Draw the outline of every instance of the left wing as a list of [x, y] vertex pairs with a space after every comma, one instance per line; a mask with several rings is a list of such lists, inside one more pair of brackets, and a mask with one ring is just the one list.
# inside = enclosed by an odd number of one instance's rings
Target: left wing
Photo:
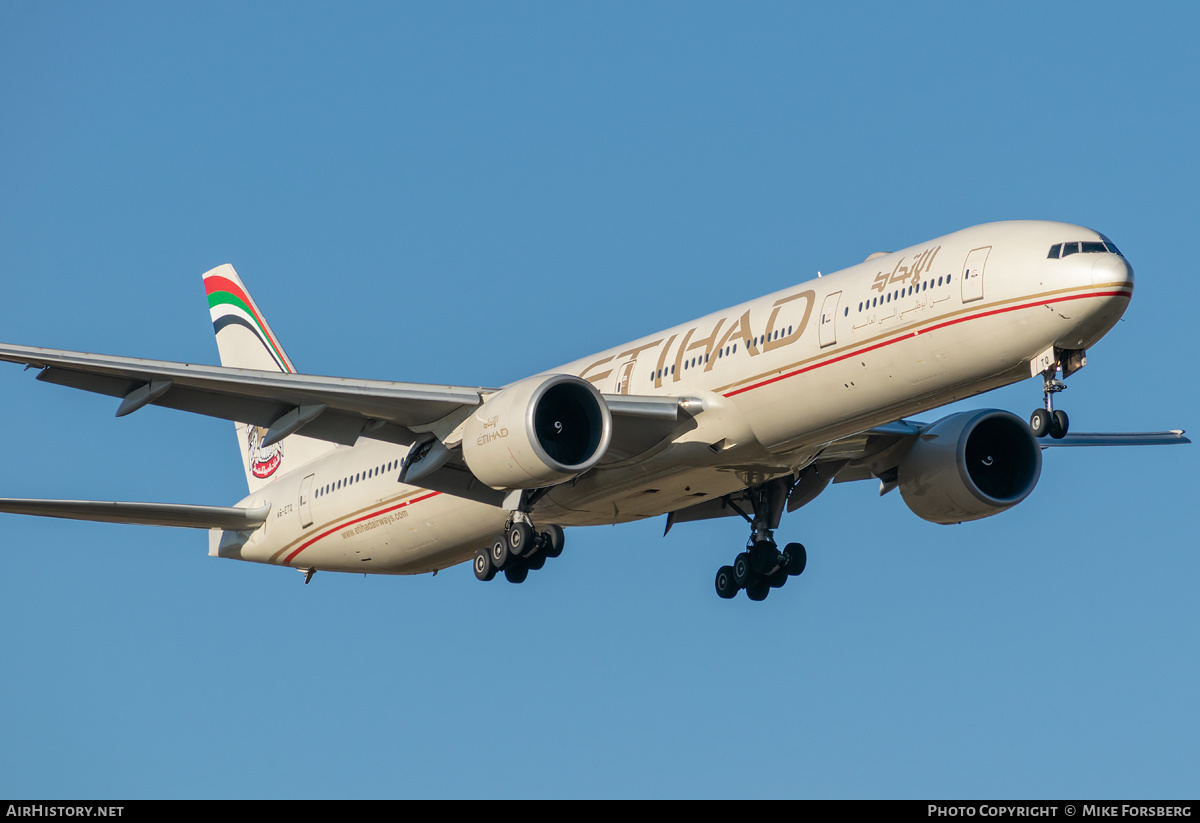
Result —
[[[0, 360], [40, 369], [38, 380], [121, 398], [116, 416], [125, 416], [149, 404], [260, 426], [268, 430], [262, 441], [267, 446], [303, 429], [304, 436], [350, 446], [361, 436], [407, 446], [421, 444], [410, 459], [420, 460], [432, 445], [441, 447], [441, 458], [429, 461], [412, 479], [423, 487], [498, 505], [503, 496], [478, 482], [461, 459], [461, 452], [451, 442], [448, 448], [438, 441], [499, 389], [341, 378], [113, 356], [0, 344]], [[613, 419], [613, 437], [608, 459], [626, 459], [654, 446], [686, 420], [698, 401], [675, 397], [603, 395]], [[442, 420], [437, 435], [431, 430]]]
[[302, 428], [306, 436], [351, 446], [362, 435], [407, 446], [416, 440], [418, 431], [455, 412], [479, 406], [487, 389], [293, 374], [113, 356], [0, 344], [0, 360], [41, 369], [36, 379], [123, 399], [116, 413], [120, 417], [151, 404], [268, 428], [268, 442], [274, 442]]

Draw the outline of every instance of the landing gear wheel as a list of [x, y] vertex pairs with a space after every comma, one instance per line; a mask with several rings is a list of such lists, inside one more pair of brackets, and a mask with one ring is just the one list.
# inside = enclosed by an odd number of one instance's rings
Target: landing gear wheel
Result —
[[504, 568], [504, 573], [507, 580], [511, 583], [518, 584], [524, 582], [528, 575], [529, 567], [526, 563], [519, 559], [515, 559]]
[[770, 585], [765, 582], [758, 582], [746, 588], [747, 597], [753, 601], [760, 601], [765, 600], [770, 590]]
[[715, 581], [716, 590], [719, 597], [726, 599], [731, 599], [735, 597], [739, 589], [734, 579], [734, 569], [730, 566], [723, 566], [718, 570]]
[[735, 582], [738, 587], [743, 588], [748, 588], [754, 576], [752, 571], [750, 554], [747, 552], [743, 552], [738, 555], [732, 568]]
[[551, 558], [555, 558], [561, 555], [565, 542], [565, 535], [563, 529], [556, 525], [551, 525], [546, 527], [545, 534], [547, 541], [541, 552], [547, 557]]
[[1034, 410], [1030, 418], [1030, 427], [1034, 436], [1039, 438], [1043, 437], [1051, 431], [1051, 427], [1053, 423], [1053, 418], [1050, 412], [1042, 407]]
[[546, 562], [547, 556], [543, 551], [536, 551], [529, 557], [524, 559], [525, 565], [527, 565], [530, 570], [540, 570]]
[[1055, 410], [1052, 415], [1052, 421], [1049, 428], [1049, 435], [1055, 439], [1060, 439], [1066, 436], [1069, 428], [1069, 420], [1067, 414], [1061, 410]]
[[508, 533], [508, 547], [513, 556], [522, 557], [533, 549], [535, 536], [533, 528], [528, 523], [518, 522], [512, 525]]
[[769, 574], [779, 563], [779, 554], [773, 541], [761, 540], [754, 543], [749, 551], [751, 566], [754, 573], [761, 576]]
[[807, 557], [805, 548], [802, 544], [796, 543], [788, 543], [784, 550], [783, 566], [786, 570], [788, 575], [795, 576], [802, 574], [806, 567]]
[[479, 549], [475, 556], [473, 565], [475, 576], [482, 581], [489, 581], [493, 579], [497, 572], [497, 568], [492, 564], [490, 547]]
[[501, 570], [507, 565], [512, 556], [510, 552], [507, 537], [504, 535], [499, 535], [493, 542], [490, 549], [490, 556], [491, 562], [495, 570]]
[[770, 588], [780, 588], [788, 581], [788, 575], [786, 571], [783, 567], [780, 567], [768, 577], [766, 581]]

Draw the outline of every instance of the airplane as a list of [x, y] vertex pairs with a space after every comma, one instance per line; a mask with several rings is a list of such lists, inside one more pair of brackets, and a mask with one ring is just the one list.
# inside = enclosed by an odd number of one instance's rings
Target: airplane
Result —
[[[1001, 513], [1027, 498], [1038, 481], [1045, 446], [1188, 444], [1184, 432], [1069, 434], [1069, 417], [1052, 402], [1093, 346], [1118, 322], [1133, 295], [1133, 268], [1107, 236], [1060, 221], [1011, 221], [975, 226], [895, 252], [872, 254], [862, 263], [618, 346], [498, 388], [433, 385], [300, 374], [231, 264], [220, 265], [203, 275], [220, 358], [219, 367], [0, 344], [0, 359], [38, 369], [37, 380], [119, 398], [118, 418], [151, 404], [234, 421], [249, 492], [236, 506], [94, 501], [2, 499], [0, 511], [71, 519], [208, 529], [210, 555], [299, 569], [308, 583], [316, 571], [422, 575], [472, 560], [476, 577], [520, 582], [564, 550], [564, 527], [614, 524], [666, 516], [666, 526], [736, 515], [748, 522], [750, 537], [714, 580], [719, 597], [760, 601], [807, 567], [804, 545], [774, 541], [782, 515], [810, 503], [832, 482], [878, 480], [881, 495], [898, 488], [911, 512], [936, 524], [962, 523]], [[1027, 419], [986, 407], [921, 424], [908, 417], [1028, 378], [1041, 378], [1043, 398]]]

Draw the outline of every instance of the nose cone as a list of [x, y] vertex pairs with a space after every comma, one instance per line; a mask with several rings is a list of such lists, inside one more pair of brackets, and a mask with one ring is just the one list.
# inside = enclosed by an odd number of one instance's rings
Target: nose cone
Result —
[[1099, 287], [1110, 286], [1126, 292], [1131, 296], [1133, 284], [1133, 269], [1124, 258], [1116, 254], [1107, 253], [1095, 256], [1092, 266], [1092, 285]]
[[[1060, 347], [1070, 349], [1089, 349], [1112, 329], [1128, 307], [1133, 289], [1133, 269], [1122, 256], [1112, 253], [1099, 253], [1090, 255], [1091, 290], [1087, 298], [1076, 301], [1075, 312], [1071, 317], [1074, 322], [1069, 332], [1056, 342]], [[1082, 254], [1071, 256], [1083, 259], [1071, 262], [1077, 264], [1087, 257]], [[1083, 270], [1078, 270], [1079, 275], [1085, 274]]]

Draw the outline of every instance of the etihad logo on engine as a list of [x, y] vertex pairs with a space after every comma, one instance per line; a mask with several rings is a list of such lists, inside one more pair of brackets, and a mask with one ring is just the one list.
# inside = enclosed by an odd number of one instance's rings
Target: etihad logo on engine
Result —
[[[499, 414], [483, 421], [484, 433], [477, 438], [477, 446], [482, 446], [494, 440], [507, 437], [509, 430], [505, 427], [499, 427]], [[486, 431], [489, 429], [493, 431]]]

